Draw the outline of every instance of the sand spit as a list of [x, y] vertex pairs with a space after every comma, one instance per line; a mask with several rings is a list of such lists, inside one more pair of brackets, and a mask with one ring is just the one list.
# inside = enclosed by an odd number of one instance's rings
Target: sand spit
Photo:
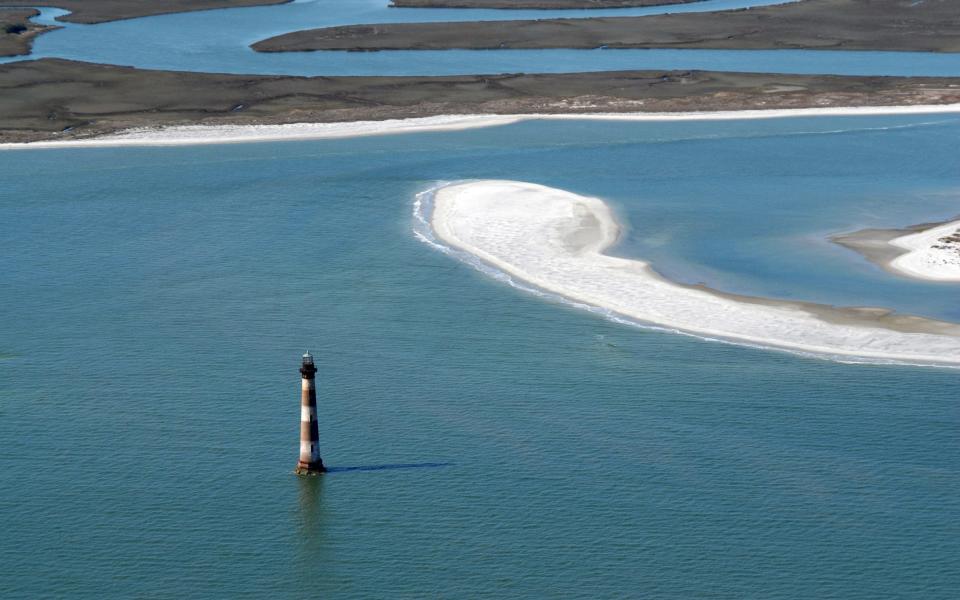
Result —
[[446, 115], [417, 118], [333, 123], [303, 123], [272, 125], [196, 125], [159, 128], [138, 128], [89, 139], [0, 144], [0, 150], [140, 146], [168, 146], [312, 140], [437, 131], [444, 131], [496, 126], [531, 120], [678, 121], [756, 119], [825, 116], [915, 115], [931, 114], [960, 113], [960, 104], [930, 105], [809, 108], [786, 109], [649, 113], [536, 114], [474, 115]]
[[902, 229], [867, 229], [831, 237], [832, 241], [857, 252], [893, 274], [919, 279], [942, 282], [960, 282], [960, 219], [945, 222], [921, 224]]
[[745, 297], [716, 292], [707, 288], [682, 285], [666, 280], [642, 260], [618, 258], [603, 253], [616, 242], [620, 230], [610, 210], [603, 201], [533, 184], [508, 181], [481, 181], [450, 184], [435, 191], [430, 222], [438, 240], [482, 260], [516, 279], [575, 302], [587, 304], [642, 323], [654, 324], [709, 338], [855, 360], [960, 366], [960, 325], [893, 313], [882, 308], [836, 308], [831, 306]]

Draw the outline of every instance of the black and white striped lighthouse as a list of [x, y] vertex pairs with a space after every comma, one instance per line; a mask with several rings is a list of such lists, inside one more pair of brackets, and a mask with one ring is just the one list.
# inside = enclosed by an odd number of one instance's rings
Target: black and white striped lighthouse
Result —
[[302, 378], [300, 446], [299, 459], [294, 473], [301, 475], [321, 474], [326, 471], [319, 452], [319, 442], [315, 377], [317, 371], [312, 355], [308, 352], [303, 355], [300, 371]]

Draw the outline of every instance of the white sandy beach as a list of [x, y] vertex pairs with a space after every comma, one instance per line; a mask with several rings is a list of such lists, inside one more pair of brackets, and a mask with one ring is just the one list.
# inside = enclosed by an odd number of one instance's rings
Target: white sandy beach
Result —
[[960, 241], [944, 241], [945, 237], [960, 235], [960, 219], [889, 240], [890, 245], [906, 250], [907, 251], [889, 262], [890, 268], [911, 277], [936, 281], [951, 282], [960, 282]]
[[445, 131], [497, 126], [528, 120], [582, 120], [669, 121], [759, 119], [817, 116], [899, 115], [960, 113], [960, 104], [942, 105], [816, 108], [711, 112], [655, 113], [532, 114], [516, 115], [448, 115], [420, 118], [334, 123], [301, 123], [278, 125], [198, 125], [157, 128], [134, 129], [90, 139], [0, 144], [0, 150], [55, 148], [113, 147], [134, 146], [164, 146], [316, 140], [433, 131]]
[[907, 316], [886, 318], [882, 312], [859, 311], [818, 305], [739, 297], [673, 283], [660, 276], [641, 260], [617, 258], [602, 253], [617, 241], [619, 226], [603, 201], [529, 183], [505, 181], [481, 181], [447, 185], [435, 193], [431, 223], [438, 240], [481, 259], [516, 278], [571, 300], [598, 307], [635, 320], [712, 338], [826, 355], [921, 364], [960, 365], [960, 326]]
[[511, 116], [485, 115], [452, 115], [411, 119], [401, 119], [378, 121], [360, 121], [336, 123], [300, 123], [276, 125], [198, 125], [157, 128], [132, 129], [91, 139], [0, 144], [0, 149], [83, 148], [143, 146], [177, 146], [331, 139], [436, 131], [457, 130], [510, 124], [519, 120]]

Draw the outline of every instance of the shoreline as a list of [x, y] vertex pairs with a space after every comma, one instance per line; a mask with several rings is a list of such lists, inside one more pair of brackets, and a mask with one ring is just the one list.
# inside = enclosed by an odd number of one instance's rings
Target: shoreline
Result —
[[608, 206], [602, 201], [539, 185], [508, 181], [480, 181], [448, 184], [436, 190], [429, 222], [438, 240], [521, 281], [572, 302], [584, 304], [642, 324], [647, 323], [706, 338], [829, 357], [940, 366], [960, 366], [960, 328], [958, 324], [899, 314], [880, 308], [839, 308], [826, 305], [741, 296], [701, 287], [678, 284], [664, 278], [643, 260], [618, 258], [603, 253], [615, 244], [620, 228]]
[[[778, 111], [803, 109], [790, 114], [819, 114], [822, 110], [899, 112], [903, 110], [952, 111], [951, 105], [960, 106], [960, 77], [896, 77], [762, 74], [715, 71], [646, 70], [569, 73], [441, 76], [337, 76], [317, 77], [242, 75], [149, 70], [54, 59], [39, 59], [0, 64], [0, 143], [102, 139], [107, 136], [167, 127], [179, 137], [243, 139], [301, 137], [316, 123], [335, 123], [323, 127], [377, 129], [367, 122], [396, 122], [409, 119], [476, 119], [479, 114], [500, 118], [535, 118], [540, 115], [626, 115], [630, 118], [691, 118], [738, 113], [730, 118], [776, 115]], [[218, 126], [231, 127], [232, 135], [214, 128]], [[186, 126], [209, 127], [187, 131]], [[261, 128], [239, 129], [235, 126], [253, 126]], [[277, 124], [289, 127], [268, 130]]]
[[174, 146], [316, 140], [458, 130], [498, 126], [534, 120], [671, 121], [764, 119], [829, 116], [859, 116], [960, 114], [960, 104], [875, 106], [717, 111], [604, 113], [560, 113], [445, 115], [373, 121], [354, 121], [327, 123], [300, 123], [269, 125], [193, 125], [152, 128], [135, 128], [87, 139], [0, 143], [0, 150], [51, 149], [142, 146]]
[[831, 236], [830, 241], [861, 254], [866, 259], [895, 275], [933, 282], [948, 283], [960, 283], [960, 241], [955, 240], [948, 242], [943, 239], [951, 236], [960, 239], [960, 219], [955, 218], [934, 223], [926, 223], [898, 229], [886, 229], [872, 228]]

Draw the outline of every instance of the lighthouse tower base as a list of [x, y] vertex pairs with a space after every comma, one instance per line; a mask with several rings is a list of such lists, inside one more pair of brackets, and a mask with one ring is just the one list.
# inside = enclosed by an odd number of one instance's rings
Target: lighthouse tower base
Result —
[[308, 463], [298, 462], [296, 467], [294, 473], [298, 475], [319, 475], [328, 472], [322, 462], [312, 463]]

